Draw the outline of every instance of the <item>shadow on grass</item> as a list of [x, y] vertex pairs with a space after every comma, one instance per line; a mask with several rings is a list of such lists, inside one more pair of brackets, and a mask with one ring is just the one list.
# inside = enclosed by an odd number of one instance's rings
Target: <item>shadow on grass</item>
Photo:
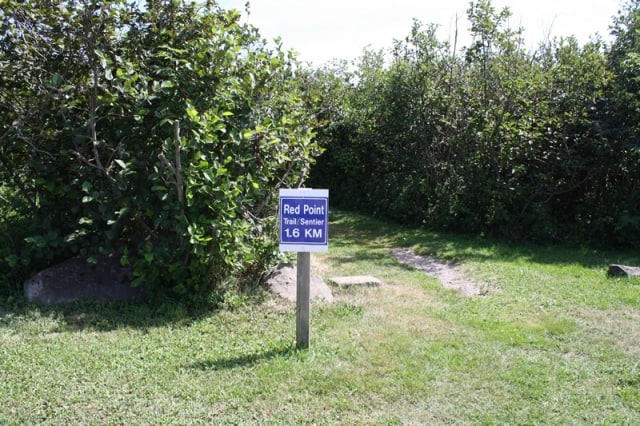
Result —
[[[636, 251], [606, 250], [583, 246], [559, 245], [538, 245], [530, 243], [512, 243], [482, 236], [435, 232], [422, 228], [412, 228], [349, 212], [332, 211], [330, 218], [330, 247], [345, 248], [356, 246], [363, 247], [358, 252], [370, 257], [378, 257], [370, 254], [372, 250], [399, 248], [414, 248], [418, 254], [429, 254], [453, 262], [476, 261], [516, 261], [520, 259], [541, 264], [570, 265], [576, 264], [589, 268], [603, 268], [612, 263], [628, 264], [632, 265], [640, 264], [640, 254]], [[384, 258], [382, 251], [379, 257]], [[382, 259], [369, 259], [379, 261]]]
[[[349, 253], [334, 258], [342, 265], [364, 261], [398, 266], [389, 252], [393, 248], [413, 247], [419, 254], [429, 254], [453, 262], [476, 261], [515, 261], [520, 260], [545, 264], [555, 264], [580, 265], [592, 269], [603, 268], [612, 263], [635, 265], [640, 264], [640, 253], [636, 251], [626, 251], [603, 250], [586, 247], [558, 246], [542, 246], [530, 244], [512, 244], [483, 237], [432, 232], [421, 228], [410, 228], [360, 215], [338, 211], [331, 211], [330, 222], [330, 249], [343, 250], [348, 249]], [[115, 302], [111, 303], [81, 302], [58, 306], [28, 305], [22, 297], [0, 295], [0, 325], [26, 318], [50, 317], [62, 320], [63, 328], [59, 331], [108, 331], [130, 327], [142, 329], [151, 328], [172, 324], [183, 326], [215, 313], [216, 309], [213, 305], [195, 309], [179, 302], [167, 301], [155, 305], [133, 302]]]
[[259, 362], [268, 360], [282, 356], [288, 356], [299, 351], [292, 345], [271, 349], [266, 351], [247, 354], [229, 358], [225, 358], [202, 361], [188, 365], [186, 368], [206, 371], [207, 370], [222, 370], [240, 368], [254, 364]]
[[57, 332], [107, 332], [125, 328], [148, 329], [170, 325], [186, 326], [206, 316], [210, 316], [216, 312], [215, 306], [194, 309], [178, 302], [164, 302], [155, 306], [147, 303], [139, 302], [124, 302], [120, 301], [107, 303], [90, 301], [80, 301], [68, 304], [52, 305], [29, 304], [22, 298], [0, 298], [0, 325], [22, 321], [26, 319], [49, 318], [58, 320], [60, 324]]

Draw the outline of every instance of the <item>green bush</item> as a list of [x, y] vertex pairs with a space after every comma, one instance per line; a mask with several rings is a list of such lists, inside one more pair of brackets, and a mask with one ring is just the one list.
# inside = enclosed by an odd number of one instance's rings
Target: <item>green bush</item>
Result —
[[[326, 150], [313, 170], [312, 183], [330, 188], [333, 205], [433, 228], [495, 235], [503, 238], [543, 242], [574, 241], [636, 247], [640, 239], [640, 167], [638, 73], [640, 69], [639, 2], [630, 0], [615, 24], [616, 40], [611, 47], [596, 39], [581, 46], [574, 38], [550, 40], [531, 53], [524, 48], [520, 29], [508, 28], [509, 9], [496, 10], [489, 0], [472, 1], [468, 13], [473, 38], [470, 46], [461, 48], [438, 40], [435, 27], [416, 22], [407, 37], [395, 42], [388, 60], [380, 52], [365, 52], [350, 75], [340, 67], [317, 75], [317, 86], [322, 87], [331, 117], [318, 133]], [[332, 76], [342, 77], [343, 85], [336, 84]]]
[[300, 88], [295, 57], [278, 49], [269, 50], [254, 27], [239, 24], [239, 12], [222, 10], [212, 1], [202, 5], [166, 0], [148, 0], [144, 6], [117, 0], [105, 2], [3, 2], [0, 18], [0, 114], [5, 118], [0, 129], [0, 175], [21, 193], [35, 232], [26, 238], [26, 257], [51, 261], [78, 253], [90, 257], [96, 254], [116, 253], [134, 269], [134, 285], [148, 285], [152, 290], [188, 294], [205, 293], [227, 281], [257, 276], [278, 255], [275, 239], [275, 212], [278, 188], [292, 186], [303, 181], [318, 148], [312, 138], [314, 123], [305, 108], [312, 102]]

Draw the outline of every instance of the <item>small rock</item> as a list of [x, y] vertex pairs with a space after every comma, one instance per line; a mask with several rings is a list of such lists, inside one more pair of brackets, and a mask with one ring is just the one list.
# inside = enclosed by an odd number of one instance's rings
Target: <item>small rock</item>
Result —
[[347, 288], [356, 286], [367, 287], [376, 287], [381, 285], [381, 281], [376, 278], [372, 276], [340, 276], [338, 277], [333, 277], [329, 279], [331, 283], [341, 288]]
[[614, 264], [609, 265], [608, 276], [617, 277], [640, 277], [640, 267], [636, 267]]

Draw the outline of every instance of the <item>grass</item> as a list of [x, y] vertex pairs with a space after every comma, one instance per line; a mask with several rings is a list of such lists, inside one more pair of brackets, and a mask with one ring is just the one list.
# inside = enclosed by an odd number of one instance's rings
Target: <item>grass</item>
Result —
[[[295, 351], [295, 306], [266, 295], [260, 302], [248, 301], [236, 309], [193, 313], [179, 305], [168, 304], [158, 308], [127, 304], [98, 305], [86, 304], [49, 308], [25, 305], [17, 300], [0, 302], [0, 424], [505, 424], [640, 424], [640, 280], [609, 279], [605, 274], [608, 263], [640, 264], [639, 252], [604, 252], [585, 248], [514, 246], [479, 238], [467, 238], [404, 228], [355, 215], [334, 211], [331, 220], [329, 253], [314, 255], [314, 271], [323, 275], [372, 274], [386, 283], [379, 289], [335, 290], [335, 304], [311, 306], [311, 349]], [[389, 253], [392, 247], [408, 247], [461, 263], [470, 275], [489, 284], [490, 292], [484, 296], [468, 298], [443, 288], [437, 280], [397, 262]]]

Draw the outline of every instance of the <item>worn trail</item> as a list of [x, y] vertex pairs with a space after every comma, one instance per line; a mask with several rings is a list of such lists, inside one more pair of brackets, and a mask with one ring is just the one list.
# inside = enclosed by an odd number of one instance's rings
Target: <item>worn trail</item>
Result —
[[406, 248], [396, 248], [392, 250], [393, 256], [401, 263], [408, 265], [424, 272], [440, 280], [444, 287], [454, 289], [466, 296], [477, 296], [484, 295], [488, 292], [486, 286], [469, 278], [459, 266], [448, 262], [443, 261], [433, 256], [416, 254], [414, 250]]

